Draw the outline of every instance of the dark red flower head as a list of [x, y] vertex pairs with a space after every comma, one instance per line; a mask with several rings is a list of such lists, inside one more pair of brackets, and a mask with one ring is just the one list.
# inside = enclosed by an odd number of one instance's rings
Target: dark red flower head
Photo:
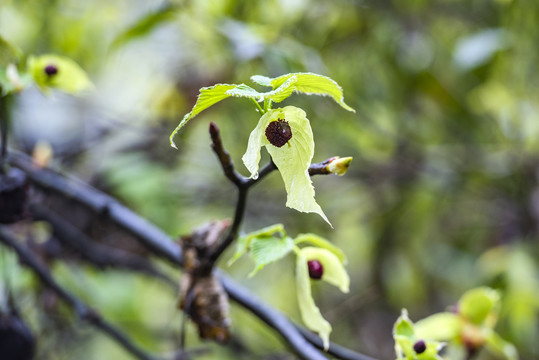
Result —
[[266, 137], [271, 144], [277, 147], [281, 147], [287, 143], [292, 137], [292, 132], [288, 122], [283, 119], [279, 119], [276, 121], [274, 121], [269, 124], [266, 129], [265, 132]]
[[425, 341], [421, 340], [418, 340], [414, 345], [413, 347], [414, 351], [418, 354], [424, 353], [426, 349], [426, 345]]
[[48, 64], [44, 69], [45, 74], [49, 76], [52, 76], [57, 74], [58, 72], [58, 67], [52, 64]]
[[319, 260], [311, 260], [307, 262], [309, 273], [310, 278], [318, 280], [319, 278], [320, 280], [323, 275], [323, 267]]

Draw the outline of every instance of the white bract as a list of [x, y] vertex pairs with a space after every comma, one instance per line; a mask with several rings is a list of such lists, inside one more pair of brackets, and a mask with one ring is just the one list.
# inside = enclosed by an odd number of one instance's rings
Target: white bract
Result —
[[332, 252], [324, 248], [312, 247], [305, 247], [297, 252], [296, 273], [298, 302], [303, 322], [311, 330], [317, 332], [322, 340], [325, 349], [329, 349], [329, 338], [332, 328], [328, 321], [324, 319], [314, 301], [311, 291], [311, 287], [308, 266], [308, 261], [312, 260], [316, 260], [320, 262], [323, 268], [323, 273], [321, 280], [329, 283], [337, 287], [344, 293], [348, 293], [350, 281], [349, 277], [340, 259]]
[[[283, 179], [288, 196], [286, 206], [302, 212], [316, 213], [329, 223], [328, 219], [314, 198], [315, 192], [308, 171], [314, 152], [314, 143], [313, 136], [309, 121], [306, 117], [306, 113], [301, 109], [292, 106], [271, 110], [264, 114], [260, 119], [256, 127], [250, 134], [247, 150], [242, 159], [245, 165], [251, 174], [251, 178], [257, 178], [261, 155], [260, 150], [263, 145], [271, 156]], [[285, 120], [292, 130], [292, 138], [283, 146], [279, 147], [272, 145], [266, 136], [265, 130], [271, 122]]]

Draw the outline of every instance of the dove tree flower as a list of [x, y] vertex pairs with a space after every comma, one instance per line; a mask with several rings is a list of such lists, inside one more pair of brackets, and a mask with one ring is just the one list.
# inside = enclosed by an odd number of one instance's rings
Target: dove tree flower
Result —
[[328, 219], [314, 198], [314, 189], [308, 171], [314, 152], [314, 144], [312, 131], [305, 112], [297, 107], [287, 106], [287, 107], [268, 111], [260, 119], [258, 124], [250, 135], [247, 150], [243, 158], [243, 162], [251, 174], [251, 178], [256, 178], [258, 174], [259, 162], [261, 158], [260, 148], [265, 147], [279, 170], [283, 179], [288, 196], [286, 206], [307, 213], [313, 212], [318, 214], [329, 223]]
[[50, 54], [35, 56], [29, 56], [25, 62], [23, 53], [16, 47], [0, 36], [0, 95], [5, 96], [19, 92], [34, 83], [45, 93], [49, 93], [52, 88], [71, 94], [76, 94], [82, 91], [93, 88], [93, 85], [85, 71], [75, 62], [67, 57]]
[[85, 71], [75, 62], [69, 58], [55, 55], [48, 54], [35, 57], [31, 56], [28, 60], [28, 71], [36, 84], [44, 93], [48, 94], [53, 87], [69, 94], [76, 94], [82, 91], [93, 88], [93, 84], [89, 79]]
[[[329, 96], [345, 109], [354, 112], [352, 108], [345, 104], [341, 87], [333, 80], [327, 77], [311, 73], [293, 73], [274, 78], [257, 75], [250, 77], [252, 81], [262, 86], [271, 87], [271, 91], [259, 92], [244, 84], [219, 84], [201, 89], [198, 99], [193, 108], [182, 120], [170, 137], [171, 146], [176, 147], [173, 140], [178, 131], [189, 121], [201, 112], [220, 101], [230, 97], [240, 97], [250, 99], [262, 115], [257, 125], [250, 135], [246, 153], [243, 157], [243, 161], [250, 173], [251, 179], [256, 179], [258, 175], [258, 169], [261, 156], [260, 149], [265, 146], [282, 176], [287, 194], [286, 206], [302, 212], [316, 213], [329, 223], [328, 219], [313, 197], [315, 193], [308, 172], [314, 153], [314, 141], [310, 122], [307, 118], [305, 111], [294, 106], [272, 109], [273, 103], [278, 103], [289, 97], [293, 92]], [[330, 171], [336, 174], [343, 174], [350, 162], [351, 158], [344, 158], [348, 159], [337, 168], [335, 163]]]
[[347, 261], [343, 251], [325, 239], [314, 234], [301, 234], [293, 239], [288, 236], [282, 224], [276, 224], [248, 234], [239, 239], [236, 252], [229, 262], [229, 266], [245, 253], [249, 252], [255, 263], [255, 267], [250, 276], [254, 275], [261, 269], [267, 265], [277, 261], [292, 253], [296, 254], [296, 289], [299, 308], [303, 322], [309, 329], [318, 333], [321, 338], [325, 349], [329, 348], [329, 336], [332, 330], [330, 323], [324, 319], [314, 301], [311, 290], [311, 281], [324, 281], [335, 286], [344, 293], [349, 293], [350, 279], [344, 267]]
[[437, 354], [443, 348], [444, 344], [435, 340], [422, 338], [419, 336], [414, 324], [408, 316], [407, 310], [403, 309], [400, 316], [395, 323], [393, 329], [393, 335], [395, 343], [395, 349], [397, 360], [443, 360], [441, 356]]
[[[474, 353], [483, 347], [500, 358], [508, 360], [518, 360], [518, 355], [516, 349], [512, 344], [502, 339], [493, 329], [497, 321], [500, 308], [500, 295], [497, 291], [487, 287], [479, 287], [468, 291], [462, 295], [457, 304], [455, 312], [445, 312], [434, 314], [417, 322], [414, 327], [416, 336], [430, 339], [448, 342], [448, 352], [454, 354], [465, 353]], [[449, 358], [458, 358], [456, 355]]]

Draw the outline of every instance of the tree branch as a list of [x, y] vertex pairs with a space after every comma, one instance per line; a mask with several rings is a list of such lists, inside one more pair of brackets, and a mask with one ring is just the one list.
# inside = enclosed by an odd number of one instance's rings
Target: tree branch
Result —
[[97, 215], [105, 216], [121, 228], [133, 236], [150, 251], [174, 264], [182, 265], [182, 256], [181, 247], [154, 225], [147, 220], [135, 214], [116, 200], [90, 186], [75, 179], [70, 179], [49, 169], [42, 169], [35, 167], [29, 157], [20, 153], [12, 152], [7, 156], [10, 164], [24, 171], [33, 185], [47, 192], [53, 192], [80, 204]]
[[0, 226], [0, 242], [14, 250], [17, 254], [21, 261], [33, 270], [43, 284], [56, 293], [56, 294], [73, 308], [78, 316], [103, 332], [112, 338], [133, 355], [140, 360], [158, 360], [147, 354], [130, 340], [125, 334], [101, 317], [99, 313], [89, 307], [77, 298], [64, 289], [57, 283], [49, 272], [45, 265], [42, 264], [38, 257], [25, 247], [19, 243], [15, 237], [3, 226]]
[[[8, 157], [10, 163], [24, 171], [33, 185], [44, 190], [55, 193], [78, 203], [93, 211], [106, 217], [131, 234], [153, 253], [181, 267], [183, 262], [180, 247], [157, 227], [122, 205], [116, 200], [81, 182], [74, 179], [69, 179], [49, 169], [40, 169], [33, 166], [32, 161], [28, 156], [11, 151]], [[217, 270], [217, 275], [231, 298], [256, 316], [262, 319], [269, 319], [267, 323], [279, 333], [285, 342], [290, 344], [300, 358], [305, 359], [310, 359], [309, 355], [314, 348], [310, 343], [316, 343], [316, 341], [311, 341], [311, 337], [303, 334], [283, 315], [253, 295], [246, 289]], [[331, 343], [328, 354], [338, 358], [354, 360], [365, 360], [370, 359], [360, 354], [356, 357], [341, 357], [338, 352], [334, 352], [335, 344]], [[297, 334], [310, 340], [309, 342], [301, 341], [297, 343]], [[275, 317], [276, 313], [281, 314], [276, 317], [273, 322], [271, 318]], [[267, 173], [271, 172], [269, 166]], [[296, 341], [293, 345], [290, 341]], [[287, 337], [292, 335], [291, 340]], [[109, 209], [107, 212], [102, 209]]]
[[53, 235], [65, 245], [69, 248], [76, 251], [82, 258], [91, 264], [100, 268], [109, 267], [113, 267], [134, 270], [160, 279], [168, 283], [173, 287], [177, 287], [177, 281], [173, 281], [160, 271], [149, 261], [137, 255], [129, 253], [123, 250], [103, 245], [94, 241], [76, 227], [65, 220], [53, 210], [46, 208], [42, 205], [31, 203], [29, 207], [30, 212], [36, 220], [43, 220], [49, 223], [52, 227]]

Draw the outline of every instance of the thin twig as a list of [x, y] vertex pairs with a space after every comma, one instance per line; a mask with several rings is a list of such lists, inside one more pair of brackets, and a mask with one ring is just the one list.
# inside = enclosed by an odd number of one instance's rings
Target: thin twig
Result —
[[54, 279], [46, 267], [42, 263], [37, 256], [24, 246], [20, 244], [17, 240], [4, 226], [0, 226], [0, 242], [11, 248], [16, 252], [22, 263], [23, 263], [33, 270], [43, 284], [53, 291], [62, 299], [71, 306], [79, 317], [105, 333], [112, 338], [124, 348], [137, 358], [141, 360], [155, 360], [157, 359], [145, 352], [136, 345], [121, 331], [101, 317], [99, 313], [89, 307], [58, 284]]
[[310, 176], [319, 175], [327, 175], [332, 173], [329, 171], [327, 166], [331, 160], [335, 159], [332, 157], [322, 162], [318, 163], [311, 164], [309, 168], [309, 174]]
[[209, 259], [210, 264], [214, 265], [220, 256], [237, 237], [242, 220], [243, 220], [246, 208], [247, 194], [249, 189], [255, 182], [240, 175], [235, 169], [231, 158], [229, 154], [224, 148], [220, 135], [219, 129], [215, 123], [211, 122], [209, 128], [209, 130], [212, 142], [212, 148], [218, 158], [225, 175], [238, 189], [238, 195], [233, 222], [226, 236], [215, 250], [210, 254]]
[[222, 142], [219, 129], [215, 123], [211, 121], [209, 128], [209, 130], [212, 142], [212, 149], [216, 154], [219, 160], [222, 167], [224, 173], [227, 178], [239, 188], [242, 188], [247, 180], [246, 178], [237, 173], [234, 167], [233, 163], [229, 154], [224, 148]]

